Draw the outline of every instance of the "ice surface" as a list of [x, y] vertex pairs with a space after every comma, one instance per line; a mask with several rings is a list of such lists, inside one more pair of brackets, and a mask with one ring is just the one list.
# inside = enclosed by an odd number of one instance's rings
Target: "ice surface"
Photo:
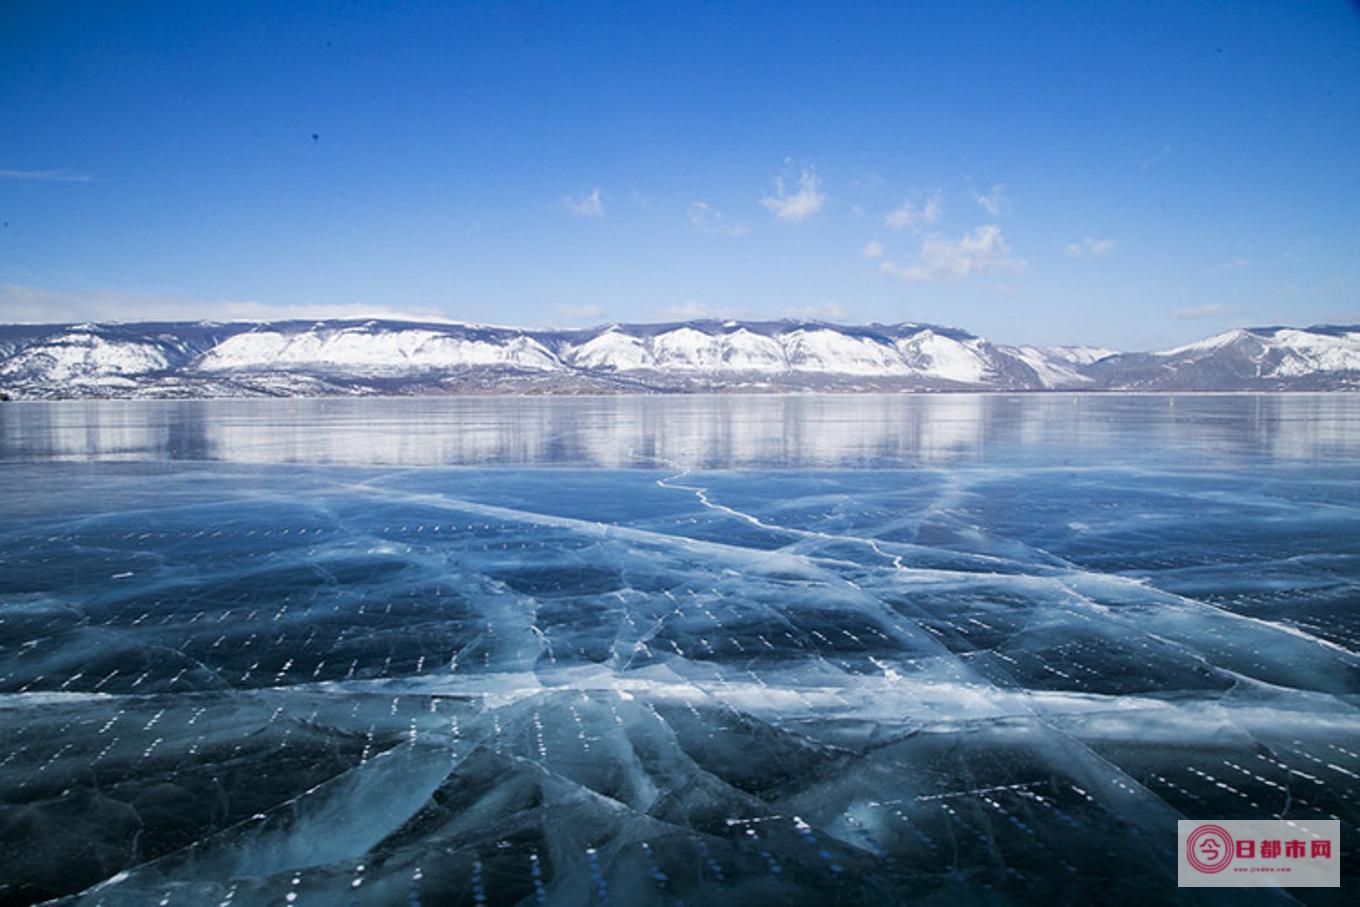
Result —
[[0, 901], [118, 905], [652, 903], [1156, 902], [1173, 897], [1176, 818], [1339, 817], [1346, 886], [1354, 886], [1360, 778], [1360, 402], [1342, 397], [746, 398], [28, 405], [0, 407], [0, 711]]

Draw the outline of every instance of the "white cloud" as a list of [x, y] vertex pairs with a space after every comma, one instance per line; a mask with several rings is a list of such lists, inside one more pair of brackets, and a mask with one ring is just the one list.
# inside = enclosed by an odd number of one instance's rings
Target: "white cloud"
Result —
[[1178, 319], [1199, 319], [1212, 318], [1228, 314], [1226, 307], [1216, 303], [1212, 303], [1199, 306], [1179, 309], [1174, 312], [1174, 317]]
[[1250, 264], [1246, 258], [1238, 257], [1224, 263], [1220, 266], [1220, 270], [1225, 271], [1229, 271], [1240, 270], [1247, 267]]
[[1105, 239], [1095, 239], [1091, 237], [1087, 237], [1079, 242], [1069, 243], [1065, 248], [1066, 253], [1070, 256], [1079, 258], [1084, 257], [1095, 257], [1107, 254], [1117, 245], [1113, 240]]
[[0, 169], [0, 179], [59, 182], [92, 182], [92, 176], [86, 173], [61, 169], [33, 170]]
[[563, 304], [558, 307], [560, 314], [569, 321], [577, 321], [597, 319], [601, 318], [605, 312], [599, 304], [571, 305]]
[[789, 309], [786, 316], [806, 320], [832, 320], [845, 318], [846, 313], [842, 306], [833, 302], [820, 305], [810, 305]]
[[1010, 208], [1010, 201], [1003, 184], [997, 183], [986, 193], [974, 192], [974, 197], [977, 203], [994, 218], [999, 217]]
[[665, 313], [668, 318], [679, 320], [688, 320], [717, 317], [718, 313], [714, 310], [695, 300], [688, 300], [680, 304], [669, 307]]
[[736, 236], [746, 235], [751, 231], [747, 225], [728, 220], [722, 212], [705, 202], [701, 201], [695, 201], [687, 208], [687, 215], [689, 222], [693, 228], [702, 232]]
[[54, 323], [96, 321], [214, 320], [219, 321], [251, 321], [338, 318], [386, 318], [402, 320], [449, 322], [448, 316], [429, 309], [399, 309], [386, 306], [351, 303], [332, 305], [275, 305], [243, 300], [194, 300], [170, 299], [146, 294], [104, 290], [70, 293], [12, 284], [0, 284], [0, 307], [6, 321], [20, 323]]
[[942, 193], [937, 190], [919, 208], [908, 201], [884, 217], [884, 225], [890, 229], [899, 230], [906, 228], [917, 229], [935, 224], [942, 215]]
[[874, 259], [881, 258], [884, 253], [884, 248], [882, 244], [875, 240], [868, 243], [861, 249], [860, 255], [865, 258]]
[[783, 175], [775, 177], [775, 194], [761, 199], [760, 204], [770, 210], [782, 221], [789, 223], [798, 223], [808, 219], [817, 213], [825, 204], [827, 197], [820, 189], [820, 181], [812, 167], [807, 167], [801, 170], [797, 191], [789, 194]]
[[563, 206], [567, 211], [575, 216], [587, 218], [599, 218], [604, 216], [604, 206], [602, 201], [600, 188], [596, 187], [588, 194], [577, 197], [565, 196], [563, 200]]
[[902, 266], [885, 259], [880, 265], [880, 269], [909, 283], [935, 282], [962, 279], [972, 275], [995, 270], [1021, 271], [1025, 266], [1025, 260], [1013, 257], [998, 225], [982, 225], [955, 241], [936, 235], [928, 237], [922, 242], [919, 264]]

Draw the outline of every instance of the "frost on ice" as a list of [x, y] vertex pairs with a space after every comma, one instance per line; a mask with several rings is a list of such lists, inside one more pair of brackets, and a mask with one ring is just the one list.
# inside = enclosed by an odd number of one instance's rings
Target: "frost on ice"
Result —
[[585, 469], [395, 470], [209, 465], [147, 470], [111, 462], [35, 470], [0, 525], [0, 901], [20, 903], [64, 896], [77, 904], [886, 903], [910, 900], [1129, 899], [1170, 890], [1176, 817], [1340, 817], [1353, 867], [1360, 775], [1357, 485], [1291, 470], [1243, 475], [1167, 471], [1154, 481], [1125, 469], [1002, 468], [756, 472]]

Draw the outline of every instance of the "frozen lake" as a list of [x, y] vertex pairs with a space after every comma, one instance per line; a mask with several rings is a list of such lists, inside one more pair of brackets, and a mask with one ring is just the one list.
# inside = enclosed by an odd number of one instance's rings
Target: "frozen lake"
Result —
[[[0, 404], [0, 905], [68, 896], [78, 904], [632, 904], [1162, 901], [1174, 891], [1176, 818], [1340, 818], [1344, 888], [1356, 884], [1360, 771], [1360, 397], [1340, 395], [512, 398]], [[1323, 903], [1337, 890], [1296, 894]]]

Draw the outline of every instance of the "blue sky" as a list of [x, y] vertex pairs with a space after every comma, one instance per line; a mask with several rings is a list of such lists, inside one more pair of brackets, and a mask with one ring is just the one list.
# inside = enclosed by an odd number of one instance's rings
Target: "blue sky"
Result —
[[1360, 322], [1360, 12], [1351, 2], [1257, 3], [766, 4], [122, 3], [7, 0], [0, 8], [0, 309], [3, 320], [273, 317], [397, 313], [526, 325], [663, 320], [700, 314], [951, 323], [1005, 342], [1086, 342], [1130, 349], [1164, 346], [1240, 324]]

